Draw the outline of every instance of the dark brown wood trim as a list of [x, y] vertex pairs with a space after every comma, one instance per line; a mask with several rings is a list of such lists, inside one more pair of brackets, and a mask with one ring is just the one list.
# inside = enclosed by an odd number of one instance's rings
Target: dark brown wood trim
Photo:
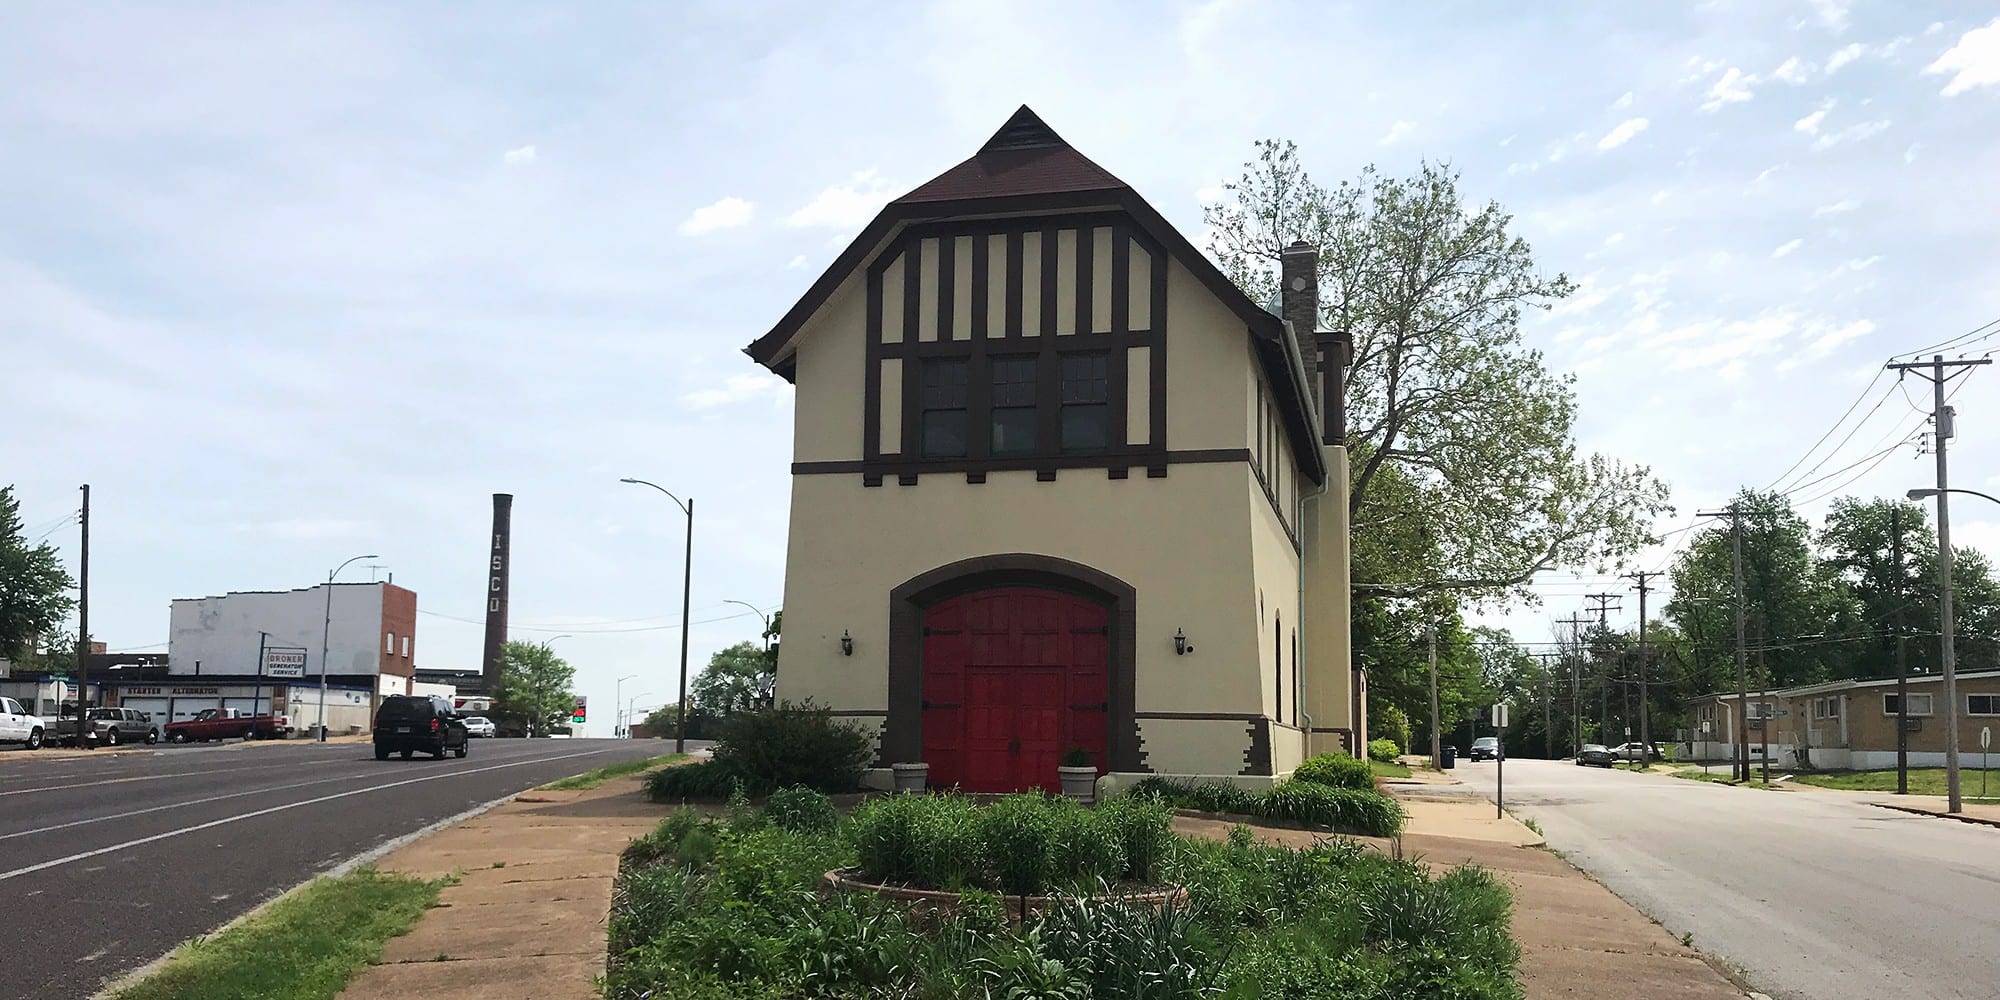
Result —
[[1109, 613], [1109, 770], [1130, 772], [1145, 770], [1135, 714], [1136, 668], [1136, 591], [1131, 585], [1093, 568], [1055, 557], [1026, 553], [1011, 553], [978, 557], [945, 565], [912, 578], [891, 591], [889, 602], [888, 709], [877, 766], [922, 760], [922, 635], [924, 611], [939, 602], [964, 593], [1004, 586], [1039, 587], [1073, 594], [1104, 605]]
[[791, 473], [795, 475], [849, 474], [864, 472], [868, 464], [866, 461], [810, 461], [810, 462], [792, 462]]
[[1243, 755], [1244, 765], [1239, 773], [1248, 776], [1268, 776], [1273, 774], [1270, 721], [1268, 717], [1260, 716], [1251, 720], [1246, 727], [1248, 745]]
[[1075, 270], [1075, 335], [1086, 336], [1094, 333], [1094, 299], [1093, 276], [1095, 253], [1095, 226], [1085, 220], [1077, 226], [1073, 243], [1075, 259], [1073, 263]]
[[955, 301], [956, 235], [942, 235], [935, 237], [938, 241], [937, 270], [938, 293], [937, 298], [937, 341], [948, 343], [955, 339]]
[[[991, 472], [1101, 468], [1119, 470], [1157, 460], [1167, 464], [1205, 464], [1250, 463], [1252, 459], [1249, 449], [1216, 449], [1171, 451], [1155, 455], [1146, 450], [1129, 449], [1104, 453], [990, 458], [976, 462], [969, 458], [922, 461], [887, 460], [877, 463], [862, 461], [821, 461], [792, 463], [793, 475], [853, 474], [913, 476], [923, 473]], [[1112, 478], [1126, 478], [1114, 472]]]
[[[1110, 293], [1111, 297], [1110, 336], [1130, 339], [1137, 336], [1128, 329], [1129, 315], [1129, 242], [1122, 224], [1114, 221], [1110, 227], [1111, 251]], [[1129, 344], [1113, 346], [1109, 354], [1107, 371], [1111, 387], [1108, 420], [1110, 442], [1117, 448], [1129, 447], [1128, 413], [1130, 408]], [[1152, 336], [1150, 332], [1144, 335], [1149, 342]]]
[[1162, 459], [1148, 467], [1148, 477], [1155, 478], [1166, 476], [1166, 463], [1165, 459], [1170, 445], [1167, 434], [1168, 348], [1170, 321], [1167, 310], [1169, 260], [1156, 244], [1147, 248], [1153, 262], [1149, 270], [1151, 303], [1149, 366], [1149, 446]]
[[[1140, 346], [1155, 346], [1151, 333], [1140, 332], [1101, 334], [1092, 335], [1087, 342], [1074, 341], [1066, 335], [1059, 342], [1049, 346], [1050, 351], [1064, 353], [1083, 351], [1122, 349]], [[886, 357], [968, 357], [977, 350], [966, 342], [927, 341], [918, 343], [888, 344], [881, 345], [881, 354]], [[1040, 351], [1041, 347], [1032, 346], [1033, 340], [1024, 340], [1002, 346], [995, 353], [1021, 353], [1028, 350]]]
[[1006, 233], [1006, 280], [1005, 325], [1002, 336], [1008, 340], [1022, 339], [1023, 321], [1022, 315], [1024, 287], [1024, 230], [1016, 229]]

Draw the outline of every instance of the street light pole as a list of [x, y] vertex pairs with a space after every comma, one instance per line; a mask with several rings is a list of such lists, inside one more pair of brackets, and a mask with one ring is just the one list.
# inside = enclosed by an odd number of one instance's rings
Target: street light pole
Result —
[[[775, 664], [771, 662], [770, 652], [771, 638], [771, 616], [763, 610], [743, 601], [731, 599], [725, 599], [724, 603], [738, 605], [749, 609], [760, 617], [763, 624], [762, 636], [763, 644], [763, 654], [765, 667], [773, 672], [773, 688], [775, 684]], [[765, 692], [758, 691], [758, 700], [764, 698]], [[774, 699], [774, 690], [771, 695]]]
[[639, 675], [627, 675], [617, 679], [614, 690], [614, 738], [623, 738], [622, 730], [626, 729], [626, 719], [623, 711], [622, 684], [624, 680], [634, 679]]
[[369, 554], [349, 558], [329, 573], [325, 598], [325, 610], [323, 624], [322, 657], [320, 664], [320, 683], [318, 716], [319, 742], [324, 743], [327, 739], [327, 729], [325, 713], [328, 688], [328, 652], [330, 637], [331, 597], [335, 578], [339, 572], [351, 563], [364, 559], [374, 559], [380, 556]]
[[684, 511], [686, 522], [683, 591], [683, 616], [681, 632], [681, 647], [676, 750], [677, 754], [685, 752], [687, 707], [687, 684], [691, 571], [692, 535], [694, 501], [690, 496], [685, 502], [663, 487], [648, 481], [632, 478], [622, 478], [620, 482], [649, 486], [665, 495]]
[[1960, 763], [1959, 717], [1956, 686], [1954, 625], [1952, 595], [1953, 552], [1950, 544], [1948, 493], [1963, 493], [1978, 496], [1996, 503], [2000, 500], [1981, 492], [1947, 487], [1946, 442], [1951, 435], [1950, 411], [1942, 403], [1942, 380], [1936, 380], [1935, 387], [1938, 397], [1938, 415], [1935, 435], [1938, 488], [1908, 490], [1906, 495], [1910, 500], [1936, 499], [1938, 514], [1938, 576], [1942, 678], [1942, 695], [1946, 703], [1946, 768], [1948, 813], [1962, 812]]

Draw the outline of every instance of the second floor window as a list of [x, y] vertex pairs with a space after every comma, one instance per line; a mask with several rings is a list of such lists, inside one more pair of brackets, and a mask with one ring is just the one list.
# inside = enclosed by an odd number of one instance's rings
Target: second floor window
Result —
[[997, 456], [1032, 455], [1036, 448], [1037, 402], [1036, 359], [1031, 358], [998, 358], [991, 362], [992, 381], [990, 405], [990, 454]]
[[968, 408], [967, 361], [960, 359], [933, 359], [923, 363], [920, 429], [922, 455], [926, 458], [955, 458], [967, 455], [968, 429]]
[[1059, 423], [1061, 449], [1067, 453], [1085, 453], [1106, 451], [1110, 444], [1108, 356], [1102, 353], [1062, 355], [1060, 359], [1061, 370]]

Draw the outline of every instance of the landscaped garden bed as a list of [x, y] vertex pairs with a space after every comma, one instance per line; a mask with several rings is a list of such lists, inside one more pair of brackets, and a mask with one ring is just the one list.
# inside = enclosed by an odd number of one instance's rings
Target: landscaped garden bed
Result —
[[1401, 833], [1405, 817], [1397, 801], [1376, 790], [1374, 772], [1369, 762], [1339, 754], [1323, 754], [1304, 761], [1287, 780], [1261, 792], [1251, 792], [1219, 780], [1189, 782], [1157, 777], [1143, 779], [1134, 785], [1129, 795], [1155, 798], [1181, 810], [1234, 821], [1253, 820], [1278, 825], [1376, 837], [1394, 837]]
[[[804, 789], [782, 789], [756, 810], [739, 796], [724, 816], [678, 810], [628, 850], [614, 905], [608, 998], [670, 997], [692, 1000], [771, 1000], [800, 997], [1031, 998], [1265, 998], [1380, 1000], [1518, 998], [1517, 949], [1507, 933], [1509, 893], [1487, 873], [1467, 867], [1434, 877], [1425, 866], [1333, 837], [1302, 851], [1254, 844], [1243, 829], [1226, 844], [1176, 836], [1165, 803], [1139, 794], [1090, 808], [1037, 795], [1010, 796], [986, 806], [952, 795], [907, 795], [869, 800], [843, 819], [824, 796]], [[889, 888], [893, 891], [828, 891], [828, 875]], [[908, 898], [913, 892], [953, 902], [948, 909]]]

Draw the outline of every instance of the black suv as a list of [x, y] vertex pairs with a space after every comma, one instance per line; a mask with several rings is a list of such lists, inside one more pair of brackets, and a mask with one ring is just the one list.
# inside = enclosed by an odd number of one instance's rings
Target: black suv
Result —
[[388, 696], [382, 701], [374, 723], [373, 743], [376, 760], [386, 760], [392, 752], [399, 752], [405, 761], [420, 749], [441, 760], [448, 751], [460, 759], [468, 754], [468, 734], [462, 718], [445, 698], [433, 696]]

